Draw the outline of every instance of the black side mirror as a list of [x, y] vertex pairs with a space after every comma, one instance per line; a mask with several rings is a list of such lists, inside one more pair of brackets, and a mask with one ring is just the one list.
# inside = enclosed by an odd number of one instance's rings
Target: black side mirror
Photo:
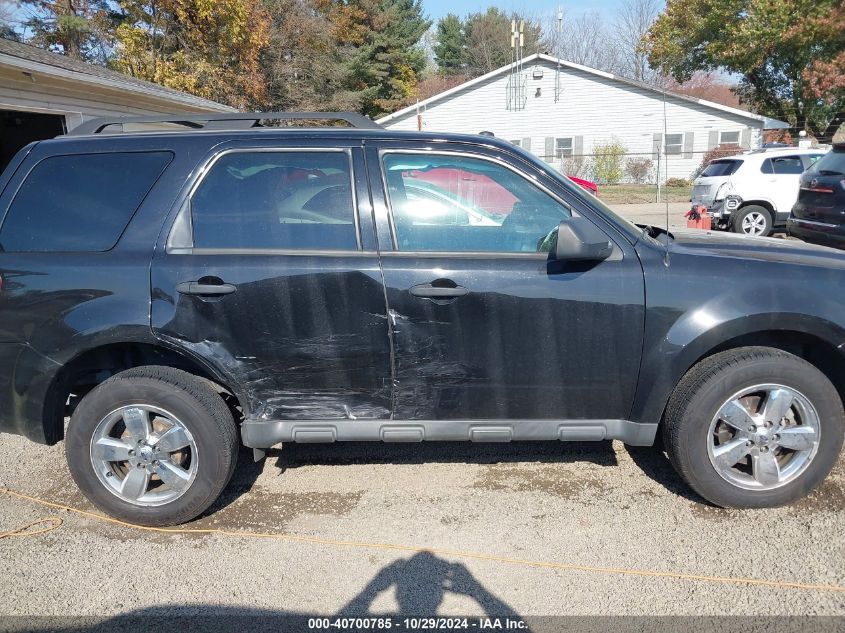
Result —
[[613, 244], [606, 234], [599, 229], [590, 221], [583, 217], [571, 217], [562, 221], [558, 228], [556, 246], [554, 250], [554, 259], [564, 261], [600, 261], [608, 258], [613, 250]]

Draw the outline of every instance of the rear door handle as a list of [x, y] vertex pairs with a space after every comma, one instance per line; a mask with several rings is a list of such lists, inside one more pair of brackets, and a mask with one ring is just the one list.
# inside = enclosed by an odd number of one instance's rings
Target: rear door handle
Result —
[[176, 289], [180, 294], [204, 296], [223, 295], [234, 293], [236, 290], [236, 286], [227, 283], [215, 284], [202, 283], [195, 281], [183, 282], [176, 285]]
[[454, 298], [463, 296], [469, 293], [467, 288], [460, 286], [446, 286], [436, 285], [430, 284], [422, 284], [414, 286], [409, 290], [410, 294], [416, 297], [429, 298]]

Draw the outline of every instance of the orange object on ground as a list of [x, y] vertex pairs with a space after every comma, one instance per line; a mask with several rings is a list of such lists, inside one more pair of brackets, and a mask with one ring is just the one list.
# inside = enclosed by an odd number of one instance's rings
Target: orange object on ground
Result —
[[712, 218], [704, 205], [698, 205], [686, 213], [687, 223], [688, 228], [708, 230], [712, 229]]

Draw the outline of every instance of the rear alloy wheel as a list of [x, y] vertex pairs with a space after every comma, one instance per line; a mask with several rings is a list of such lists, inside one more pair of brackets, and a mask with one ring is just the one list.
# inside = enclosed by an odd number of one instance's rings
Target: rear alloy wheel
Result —
[[154, 406], [139, 404], [120, 407], [103, 418], [95, 430], [90, 446], [92, 464], [101, 484], [122, 500], [141, 506], [154, 506], [167, 504], [179, 498], [190, 486], [197, 474], [198, 454], [196, 443], [184, 424], [173, 414]]
[[86, 394], [73, 413], [66, 434], [66, 455], [71, 474], [85, 496], [107, 514], [134, 524], [153, 526], [174, 525], [193, 519], [207, 509], [217, 498], [232, 476], [238, 452], [237, 429], [230, 411], [219, 395], [207, 381], [180, 370], [167, 367], [150, 366], [131, 369], [111, 377]]
[[733, 221], [733, 230], [737, 233], [753, 236], [767, 236], [771, 233], [772, 227], [772, 221], [770, 213], [764, 207], [756, 205], [751, 205], [741, 208]]
[[723, 507], [758, 508], [784, 505], [801, 498], [821, 483], [836, 463], [845, 437], [845, 410], [836, 388], [818, 368], [798, 357], [777, 349], [762, 347], [745, 347], [717, 353], [698, 363], [683, 377], [670, 398], [663, 425], [664, 442], [669, 459], [682, 478], [700, 495], [714, 504]]

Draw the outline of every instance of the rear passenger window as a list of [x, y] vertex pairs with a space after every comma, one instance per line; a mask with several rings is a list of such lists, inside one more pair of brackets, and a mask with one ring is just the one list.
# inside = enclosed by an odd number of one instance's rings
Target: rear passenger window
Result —
[[279, 151], [275, 152], [234, 152], [223, 155], [214, 164], [192, 197], [191, 208], [194, 248], [357, 250], [358, 246], [352, 190], [349, 154], [342, 152]]
[[787, 157], [774, 157], [765, 161], [762, 168], [763, 173], [774, 174], [801, 174], [805, 170], [800, 156], [789, 156]]
[[88, 252], [107, 251], [114, 246], [143, 200], [172, 158], [171, 152], [125, 152], [54, 156], [40, 161], [29, 173], [12, 201], [0, 229], [0, 248], [7, 252]]

